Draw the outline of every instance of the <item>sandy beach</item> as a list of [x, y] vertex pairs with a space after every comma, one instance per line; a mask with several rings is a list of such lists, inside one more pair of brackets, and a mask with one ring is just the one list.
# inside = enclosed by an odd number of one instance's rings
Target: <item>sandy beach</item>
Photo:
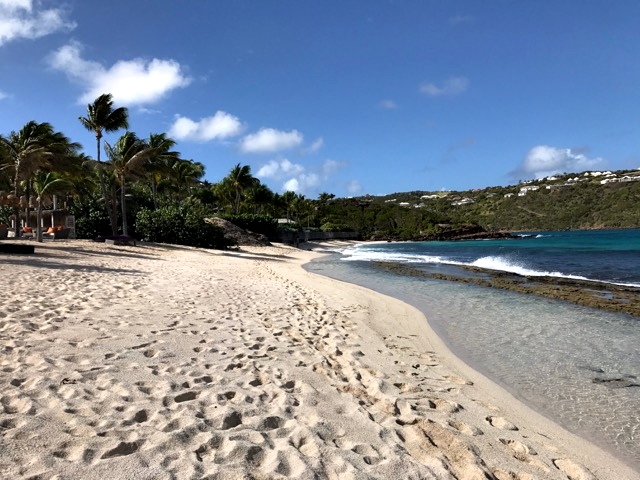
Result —
[[37, 244], [35, 255], [0, 255], [0, 479], [369, 479], [572, 479], [634, 480], [639, 474], [603, 451], [540, 416], [454, 357], [431, 329], [422, 313], [401, 301], [355, 286], [312, 274], [300, 267], [333, 245], [310, 245], [311, 251], [283, 246], [245, 247], [236, 251], [209, 251], [166, 245], [113, 246], [85, 241], [60, 241]]

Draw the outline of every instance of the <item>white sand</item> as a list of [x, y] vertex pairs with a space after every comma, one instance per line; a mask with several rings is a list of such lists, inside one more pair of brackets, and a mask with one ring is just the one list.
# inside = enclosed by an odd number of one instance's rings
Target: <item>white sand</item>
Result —
[[570, 434], [521, 405], [508, 394], [451, 356], [418, 311], [397, 300], [306, 272], [299, 266], [319, 253], [283, 247], [245, 248], [237, 253], [164, 246], [116, 247], [79, 241], [57, 241], [37, 245], [35, 256], [0, 255], [0, 479], [269, 479], [273, 478], [388, 479], [633, 479], [638, 475], [600, 450]]

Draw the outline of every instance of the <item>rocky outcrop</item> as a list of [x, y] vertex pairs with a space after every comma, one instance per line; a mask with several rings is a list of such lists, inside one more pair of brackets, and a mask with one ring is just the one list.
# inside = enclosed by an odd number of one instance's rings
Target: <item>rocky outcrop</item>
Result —
[[516, 238], [511, 233], [504, 231], [488, 231], [478, 225], [438, 225], [438, 231], [435, 233], [425, 235], [420, 240], [466, 240], [489, 239], [495, 239]]
[[267, 246], [271, 245], [268, 239], [265, 235], [254, 233], [243, 229], [228, 221], [218, 217], [206, 218], [205, 221], [222, 229], [224, 232], [225, 237], [235, 240], [238, 246]]

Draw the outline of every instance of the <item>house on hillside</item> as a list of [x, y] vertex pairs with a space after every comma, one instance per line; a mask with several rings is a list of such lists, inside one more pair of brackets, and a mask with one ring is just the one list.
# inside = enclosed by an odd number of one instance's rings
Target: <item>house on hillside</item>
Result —
[[460, 200], [456, 201], [455, 201], [450, 204], [453, 206], [457, 206], [470, 204], [475, 203], [473, 199], [466, 197]]
[[531, 185], [532, 186], [526, 186], [521, 188], [518, 194], [518, 196], [524, 196], [530, 191], [535, 191], [539, 190], [539, 186], [535, 186]]

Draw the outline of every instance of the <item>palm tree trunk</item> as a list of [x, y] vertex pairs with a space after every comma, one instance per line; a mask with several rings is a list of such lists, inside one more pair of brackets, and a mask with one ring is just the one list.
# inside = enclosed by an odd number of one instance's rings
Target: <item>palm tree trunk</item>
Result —
[[27, 203], [26, 212], [26, 226], [29, 227], [30, 225], [30, 214], [31, 210], [29, 204], [30, 206], [31, 188], [31, 180], [26, 181], [26, 189], [25, 194]]
[[38, 242], [42, 242], [43, 241], [42, 232], [42, 228], [40, 227], [42, 219], [42, 200], [40, 196], [37, 202], [36, 231], [36, 238]]
[[98, 174], [101, 192], [106, 211], [109, 218], [113, 235], [117, 235], [117, 214], [114, 216], [114, 201], [110, 202], [109, 194], [106, 183], [106, 177], [103, 165], [100, 158], [101, 135], [96, 135], [97, 149]]
[[153, 205], [154, 205], [154, 210], [158, 210], [157, 197], [157, 183], [156, 179], [155, 174], [152, 174], [151, 181], [152, 179], [151, 189]]
[[123, 235], [128, 235], [127, 222], [126, 210], [125, 193], [125, 179], [123, 174], [120, 179], [121, 181], [121, 203], [122, 219], [122, 223]]
[[[22, 229], [20, 226], [20, 207], [19, 205], [14, 208], [15, 226], [15, 237], [22, 237]], [[16, 160], [16, 169], [14, 181], [14, 194], [17, 200], [19, 198], [19, 176], [20, 162]]]
[[114, 212], [116, 207], [114, 205], [116, 202], [114, 198], [116, 192], [112, 192], [110, 196], [109, 194], [106, 183], [104, 167], [103, 164], [98, 164], [98, 173], [101, 191], [106, 211], [110, 220], [111, 227], [113, 236], [117, 234], [117, 212]]
[[110, 221], [112, 229], [112, 235], [118, 235], [117, 214], [118, 216], [117, 207], [117, 198], [116, 187], [112, 186], [110, 190], [109, 200], [110, 204]]

